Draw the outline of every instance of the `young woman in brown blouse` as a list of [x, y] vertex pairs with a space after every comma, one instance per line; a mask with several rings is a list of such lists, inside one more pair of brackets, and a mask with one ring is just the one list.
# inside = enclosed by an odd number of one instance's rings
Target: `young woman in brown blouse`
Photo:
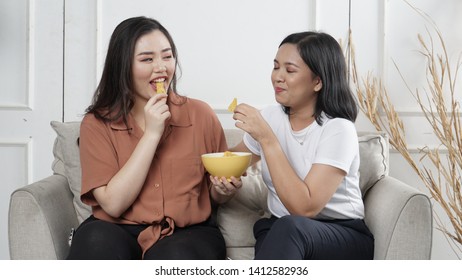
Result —
[[[101, 80], [81, 125], [80, 138], [80, 151], [82, 170], [82, 187], [81, 198], [84, 203], [91, 205], [93, 214], [81, 224], [74, 235], [68, 259], [224, 259], [226, 254], [225, 244], [221, 233], [211, 217], [212, 203], [226, 202], [242, 184], [239, 180], [233, 179], [226, 192], [212, 184], [201, 163], [200, 154], [225, 151], [227, 147], [222, 127], [213, 110], [204, 102], [179, 95], [176, 90], [177, 50], [169, 33], [158, 21], [149, 18], [138, 17], [125, 20], [118, 25], [112, 34]], [[162, 93], [160, 87], [165, 88], [167, 93]]]

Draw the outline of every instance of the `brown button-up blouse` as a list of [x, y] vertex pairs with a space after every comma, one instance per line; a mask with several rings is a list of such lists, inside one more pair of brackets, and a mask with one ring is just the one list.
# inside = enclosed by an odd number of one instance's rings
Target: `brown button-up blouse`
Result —
[[186, 97], [182, 103], [179, 97], [170, 93], [168, 102], [171, 115], [151, 164], [150, 170], [138, 197], [132, 205], [119, 217], [111, 217], [101, 208], [91, 193], [93, 189], [106, 185], [127, 161], [144, 133], [130, 114], [128, 118], [128, 129], [122, 120], [108, 124], [98, 119], [92, 114], [87, 114], [82, 121], [80, 133], [80, 152], [82, 171], [82, 185], [81, 198], [83, 202], [91, 206], [94, 217], [110, 222], [124, 224], [135, 224], [150, 225], [138, 236], [138, 241], [144, 252], [162, 237], [172, 234], [175, 226], [183, 227], [205, 221], [211, 215], [211, 205], [209, 191], [209, 179], [201, 162], [200, 154], [225, 151], [227, 146], [223, 130], [217, 117], [211, 108], [204, 102]]

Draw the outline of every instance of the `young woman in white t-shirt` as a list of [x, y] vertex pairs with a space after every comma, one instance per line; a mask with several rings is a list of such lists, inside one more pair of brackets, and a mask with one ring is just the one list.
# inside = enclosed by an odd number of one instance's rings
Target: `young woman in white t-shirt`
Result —
[[[328, 34], [317, 32], [303, 32], [289, 35], [282, 41], [277, 52], [271, 77], [277, 104], [259, 110], [246, 104], [241, 104], [236, 107], [233, 117], [236, 121], [236, 126], [246, 132], [242, 142], [231, 151], [248, 151], [253, 153], [253, 163], [261, 159], [263, 178], [269, 189], [268, 206], [272, 216], [257, 221], [253, 228], [256, 240], [255, 251], [255, 259], [372, 259], [374, 250], [374, 238], [364, 222], [364, 208], [359, 185], [359, 152], [357, 134], [354, 124], [358, 111], [355, 101], [348, 84], [345, 58], [337, 41]], [[224, 180], [220, 187], [224, 192], [235, 191], [235, 187]], [[212, 178], [215, 184], [220, 185], [220, 178]]]

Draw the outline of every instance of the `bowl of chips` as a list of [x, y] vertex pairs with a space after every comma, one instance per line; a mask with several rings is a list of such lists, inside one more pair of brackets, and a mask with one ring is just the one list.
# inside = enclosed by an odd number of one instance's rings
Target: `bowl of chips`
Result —
[[214, 153], [202, 154], [201, 159], [203, 164], [208, 173], [215, 177], [226, 177], [229, 181], [231, 177], [239, 178], [246, 170], [250, 164], [251, 160], [251, 153], [245, 152], [231, 152], [228, 151], [219, 153]]

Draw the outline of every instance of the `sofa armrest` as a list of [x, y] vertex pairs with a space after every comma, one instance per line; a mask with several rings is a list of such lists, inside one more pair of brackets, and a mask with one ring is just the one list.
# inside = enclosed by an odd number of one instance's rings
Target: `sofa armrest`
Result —
[[78, 227], [78, 222], [75, 210], [72, 201], [72, 195], [66, 177], [59, 175], [53, 175], [16, 190], [12, 194], [10, 199], [9, 216], [8, 220], [10, 257], [12, 259], [62, 259], [66, 257], [69, 249], [68, 240], [70, 229]]
[[432, 240], [432, 207], [428, 196], [416, 189], [390, 176], [385, 176], [374, 185], [366, 194], [364, 199], [365, 207], [365, 221], [369, 228], [375, 236], [375, 248], [374, 259], [430, 259]]

